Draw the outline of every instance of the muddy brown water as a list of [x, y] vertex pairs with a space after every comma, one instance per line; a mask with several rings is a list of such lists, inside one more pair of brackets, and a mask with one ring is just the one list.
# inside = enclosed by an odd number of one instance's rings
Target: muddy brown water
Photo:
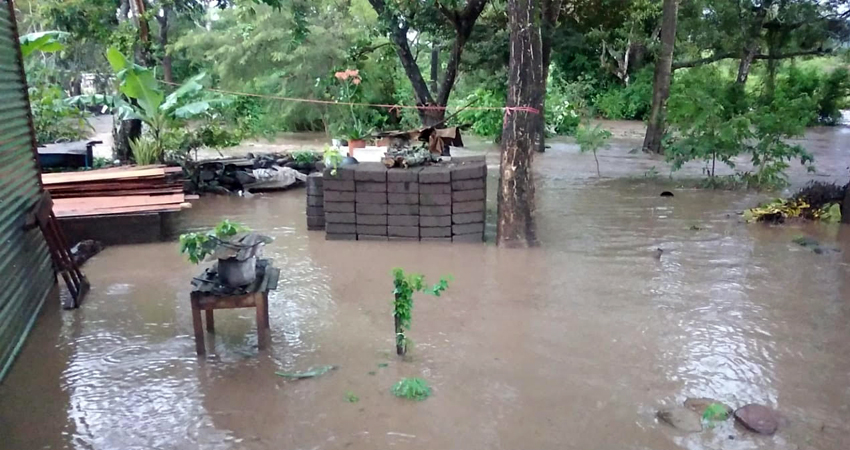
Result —
[[[217, 332], [204, 360], [195, 357], [188, 294], [188, 279], [199, 269], [183, 261], [174, 242], [108, 248], [83, 267], [94, 287], [81, 310], [70, 312], [47, 308], [8, 377], [0, 386], [0, 449], [382, 449], [846, 449], [850, 438], [850, 227], [811, 224], [774, 227], [741, 224], [735, 214], [766, 196], [750, 192], [676, 190], [674, 199], [659, 198], [659, 185], [638, 179], [596, 179], [592, 156], [580, 155], [569, 141], [555, 141], [551, 150], [536, 159], [540, 249], [504, 250], [488, 245], [324, 241], [322, 233], [306, 231], [303, 190], [241, 198], [206, 197], [180, 216], [178, 229], [201, 229], [227, 216], [276, 238], [265, 252], [281, 269], [281, 283], [271, 297], [272, 347], [257, 353], [253, 310], [217, 312]], [[688, 396], [712, 397], [735, 406], [757, 401], [779, 409], [785, 422], [774, 437], [754, 436], [728, 422], [698, 434], [684, 435], [655, 421], [657, 408], [681, 403]], [[423, 273], [432, 281], [447, 273], [455, 279], [443, 297], [416, 297], [411, 336], [415, 343], [410, 362], [394, 356], [390, 269], [396, 266]], [[626, 129], [600, 158], [604, 177], [641, 176], [659, 161], [624, 151], [637, 141]], [[847, 164], [847, 149], [829, 143], [842, 142], [844, 129], [832, 129], [833, 136], [810, 142], [820, 161], [832, 161], [816, 176], [838, 180]], [[393, 398], [390, 387], [408, 375], [428, 379], [434, 395], [421, 403]], [[330, 363], [340, 368], [314, 380], [286, 381], [274, 371], [299, 371]], [[800, 234], [812, 235], [834, 250], [819, 255], [790, 241]], [[489, 156], [495, 163], [493, 147], [478, 144]], [[800, 185], [805, 177], [793, 171], [791, 180]], [[356, 404], [346, 401], [348, 391], [360, 397]], [[660, 261], [652, 256], [657, 247], [665, 249]]]

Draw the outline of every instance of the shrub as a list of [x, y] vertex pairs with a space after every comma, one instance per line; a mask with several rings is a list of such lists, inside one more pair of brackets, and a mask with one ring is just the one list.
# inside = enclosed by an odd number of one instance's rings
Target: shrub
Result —
[[601, 117], [609, 119], [643, 120], [649, 113], [651, 106], [653, 74], [651, 68], [647, 67], [637, 72], [628, 86], [614, 86], [596, 96], [594, 103], [597, 110]]
[[48, 144], [61, 141], [77, 141], [85, 138], [92, 129], [86, 119], [88, 115], [85, 111], [69, 105], [63, 99], [63, 93], [60, 87], [55, 84], [29, 88], [29, 93], [34, 127], [38, 144]]
[[796, 99], [807, 97], [813, 100], [810, 106], [812, 114], [807, 124], [809, 125], [822, 124], [833, 125], [838, 123], [841, 118], [841, 109], [847, 106], [847, 99], [850, 94], [850, 73], [845, 67], [837, 68], [827, 73], [816, 68], [802, 69], [792, 65], [786, 70], [782, 71], [777, 78], [775, 95], [777, 98]]
[[163, 153], [163, 151], [158, 142], [148, 136], [143, 136], [130, 141], [129, 144], [132, 150], [135, 162], [139, 165], [145, 165], [160, 163]]
[[[472, 132], [477, 135], [492, 138], [497, 141], [500, 136], [502, 131], [504, 113], [500, 110], [487, 110], [467, 109], [458, 113], [455, 120], [461, 124], [469, 124]], [[471, 104], [472, 107], [504, 107], [506, 102], [506, 96], [504, 92], [498, 92], [490, 90], [478, 89], [459, 103], [464, 104]]]

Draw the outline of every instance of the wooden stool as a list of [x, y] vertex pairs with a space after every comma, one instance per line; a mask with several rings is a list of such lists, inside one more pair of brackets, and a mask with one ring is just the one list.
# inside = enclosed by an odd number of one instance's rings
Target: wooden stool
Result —
[[268, 305], [268, 292], [276, 289], [280, 270], [270, 266], [265, 260], [258, 262], [258, 270], [261, 265], [265, 268], [263, 273], [241, 293], [236, 293], [231, 295], [216, 293], [212, 291], [209, 285], [214, 284], [197, 277], [193, 283], [196, 288], [190, 294], [192, 310], [193, 324], [197, 355], [205, 355], [205, 338], [201, 315], [201, 311], [205, 311], [207, 332], [214, 333], [214, 310], [219, 309], [248, 308], [255, 307], [258, 333], [258, 348], [262, 350], [266, 349], [270, 340], [270, 327]]

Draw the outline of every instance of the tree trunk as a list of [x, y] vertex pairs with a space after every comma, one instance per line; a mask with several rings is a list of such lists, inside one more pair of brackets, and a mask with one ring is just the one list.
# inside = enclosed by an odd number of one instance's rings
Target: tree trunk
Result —
[[168, 41], [168, 24], [169, 15], [171, 12], [171, 6], [162, 6], [162, 15], [156, 15], [159, 26], [159, 42], [163, 52], [162, 60], [163, 80], [170, 83], [173, 82], [172, 61], [167, 49]]
[[736, 83], [742, 86], [746, 84], [752, 64], [759, 51], [760, 46], [761, 34], [768, 12], [771, 7], [774, 0], [764, 0], [761, 5], [756, 11], [752, 22], [745, 26], [744, 31], [745, 44], [742, 52], [736, 79]]
[[430, 88], [432, 92], [436, 92], [438, 90], [439, 80], [439, 59], [440, 49], [437, 44], [432, 42], [431, 45], [430, 77]]
[[508, 247], [523, 247], [536, 245], [537, 241], [534, 217], [534, 190], [532, 163], [536, 136], [539, 132], [541, 115], [525, 111], [509, 110], [513, 107], [525, 107], [540, 108], [543, 102], [544, 91], [542, 47], [540, 28], [541, 12], [535, 0], [508, 0], [508, 9], [510, 32], [510, 60], [507, 104], [508, 108], [503, 126], [500, 173], [501, 177], [498, 191], [497, 245]]
[[751, 67], [755, 57], [758, 52], [758, 47], [752, 46], [745, 48], [740, 61], [736, 79], [736, 83], [742, 85], [746, 84]]
[[672, 66], [677, 24], [678, 0], [664, 0], [662, 9], [661, 48], [656, 64], [654, 75], [652, 104], [646, 133], [643, 145], [644, 151], [658, 154], [662, 153], [662, 141], [665, 129], [666, 104], [669, 96], [672, 74]]
[[137, 119], [119, 121], [116, 116], [113, 116], [113, 158], [125, 162], [129, 162], [132, 158], [132, 150], [129, 144], [130, 140], [138, 139], [141, 135], [142, 127], [141, 121]]
[[542, 4], [543, 16], [543, 27], [541, 37], [541, 49], [543, 64], [543, 99], [541, 100], [540, 117], [540, 123], [541, 129], [538, 134], [538, 141], [536, 144], [536, 150], [541, 153], [545, 152], [546, 123], [545, 116], [545, 98], [548, 86], [549, 67], [551, 63], [552, 37], [557, 26], [560, 14], [561, 6], [563, 0], [543, 0]]

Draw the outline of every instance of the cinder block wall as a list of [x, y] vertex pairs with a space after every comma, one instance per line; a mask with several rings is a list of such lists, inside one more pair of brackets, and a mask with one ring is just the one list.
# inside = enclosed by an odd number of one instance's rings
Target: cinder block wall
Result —
[[[483, 242], [484, 233], [487, 168], [483, 158], [457, 158], [449, 162], [431, 166], [403, 169], [388, 169], [379, 163], [365, 163], [339, 168], [334, 176], [326, 169], [321, 183], [325, 231], [327, 240], [411, 240], [457, 242]], [[308, 195], [308, 210], [311, 202], [316, 203], [318, 196], [314, 187]], [[318, 222], [308, 216], [308, 222]]]

